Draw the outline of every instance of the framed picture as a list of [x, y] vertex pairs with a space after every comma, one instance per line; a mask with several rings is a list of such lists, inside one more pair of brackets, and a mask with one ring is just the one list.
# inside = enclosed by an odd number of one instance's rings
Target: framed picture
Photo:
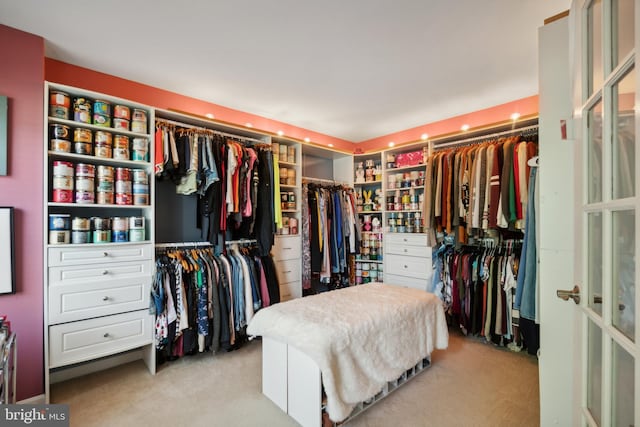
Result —
[[15, 269], [14, 246], [14, 233], [13, 229], [14, 217], [14, 207], [0, 207], [0, 294], [10, 294], [15, 293]]

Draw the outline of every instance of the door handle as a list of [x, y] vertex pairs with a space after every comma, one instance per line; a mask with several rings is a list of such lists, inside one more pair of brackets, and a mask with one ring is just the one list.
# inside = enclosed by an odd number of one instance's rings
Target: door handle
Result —
[[[603, 302], [602, 296], [598, 295], [594, 295], [593, 298], [593, 303], [596, 304], [602, 304]], [[623, 311], [625, 309], [625, 305], [623, 303], [619, 303], [618, 306], [619, 311]]]
[[558, 297], [566, 301], [570, 298], [571, 298], [577, 306], [580, 302], [580, 290], [578, 286], [576, 284], [572, 290], [558, 290], [556, 291], [557, 297]]

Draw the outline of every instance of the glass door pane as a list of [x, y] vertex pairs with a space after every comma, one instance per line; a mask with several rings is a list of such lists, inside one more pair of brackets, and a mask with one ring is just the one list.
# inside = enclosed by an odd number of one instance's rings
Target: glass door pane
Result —
[[595, 421], [600, 425], [602, 417], [602, 339], [601, 330], [593, 322], [589, 321], [588, 334], [587, 375], [587, 407]]
[[612, 16], [614, 20], [613, 25], [613, 42], [612, 69], [622, 62], [622, 59], [633, 50], [635, 33], [634, 28], [635, 6], [635, 0], [612, 0]]
[[625, 75], [613, 88], [613, 105], [614, 109], [612, 118], [613, 156], [613, 199], [631, 197], [635, 195], [635, 113], [634, 109], [635, 101], [635, 71], [633, 67]]
[[613, 325], [630, 339], [634, 341], [635, 329], [635, 211], [631, 210], [613, 212], [612, 234], [613, 238], [613, 275], [612, 279], [613, 295], [617, 296], [617, 300], [613, 302]]
[[588, 303], [589, 307], [602, 316], [602, 280], [603, 274], [602, 270], [603, 260], [603, 247], [602, 243], [603, 239], [602, 230], [602, 212], [596, 212], [588, 214], [588, 286], [589, 294]]
[[588, 40], [588, 69], [589, 95], [593, 94], [602, 84], [603, 80], [602, 36], [602, 0], [593, 0], [588, 10], [588, 30], [587, 34]]
[[602, 100], [599, 100], [588, 112], [587, 121], [588, 119], [588, 163], [587, 167], [588, 191], [588, 199], [589, 203], [597, 203], [602, 201], [602, 183], [603, 167], [602, 163], [603, 155], [603, 150], [602, 141], [603, 135], [602, 112]]
[[634, 425], [635, 410], [634, 409], [634, 401], [635, 397], [634, 390], [634, 381], [635, 375], [634, 360], [631, 355], [616, 343], [613, 343], [613, 381], [612, 388], [613, 392], [612, 413], [612, 426], [630, 426]]

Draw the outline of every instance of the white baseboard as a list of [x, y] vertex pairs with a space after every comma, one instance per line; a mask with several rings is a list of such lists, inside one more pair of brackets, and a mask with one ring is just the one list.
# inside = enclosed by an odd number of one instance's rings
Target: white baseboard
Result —
[[46, 404], [45, 394], [40, 394], [17, 402], [17, 404], [26, 404], [37, 405]]

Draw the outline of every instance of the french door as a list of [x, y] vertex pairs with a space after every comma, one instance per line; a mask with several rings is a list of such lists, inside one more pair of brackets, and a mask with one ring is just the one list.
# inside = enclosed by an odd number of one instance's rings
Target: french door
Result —
[[635, 48], [637, 44], [638, 0], [576, 0], [572, 8], [575, 37], [573, 41], [577, 60], [574, 66], [574, 112], [577, 134], [581, 134], [577, 155], [581, 194], [576, 194], [576, 219], [581, 225], [580, 246], [576, 247], [576, 275], [579, 279], [581, 299], [576, 315], [580, 327], [578, 339], [581, 369], [577, 390], [582, 395], [574, 401], [581, 405], [577, 410], [580, 425], [599, 426], [640, 426], [640, 329], [638, 319], [640, 296], [636, 289], [640, 276], [637, 258], [640, 245], [640, 208], [638, 167], [640, 152], [637, 148], [639, 98], [637, 92], [638, 71], [635, 67]]

